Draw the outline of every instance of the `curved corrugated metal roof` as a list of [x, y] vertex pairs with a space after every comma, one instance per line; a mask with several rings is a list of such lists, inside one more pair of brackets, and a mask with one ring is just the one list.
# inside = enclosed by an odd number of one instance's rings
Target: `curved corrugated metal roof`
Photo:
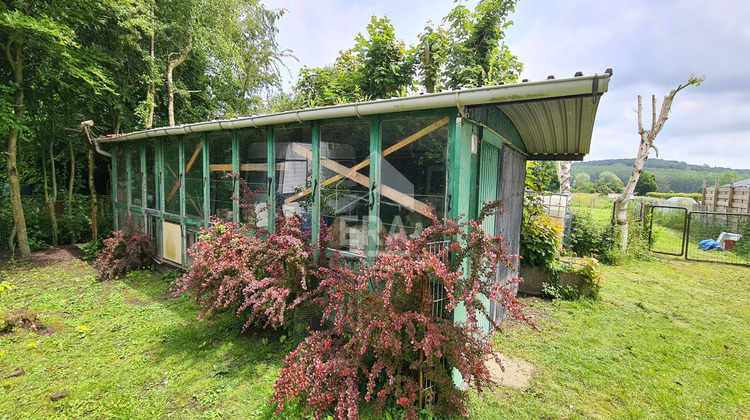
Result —
[[580, 159], [589, 152], [594, 121], [600, 97], [607, 91], [611, 70], [602, 75], [584, 76], [483, 87], [355, 103], [297, 110], [271, 114], [210, 121], [147, 130], [116, 136], [101, 137], [95, 140], [98, 144], [102, 144], [156, 137], [228, 129], [234, 129], [338, 118], [354, 117], [411, 111], [438, 109], [457, 107], [461, 110], [468, 106], [495, 106], [508, 116], [519, 132], [531, 159]]

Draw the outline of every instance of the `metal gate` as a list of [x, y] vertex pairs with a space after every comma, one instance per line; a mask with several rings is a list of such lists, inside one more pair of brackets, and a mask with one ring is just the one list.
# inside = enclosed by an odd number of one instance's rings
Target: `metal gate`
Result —
[[685, 255], [685, 241], [688, 210], [683, 207], [659, 206], [652, 206], [649, 221], [649, 244], [652, 252], [668, 255], [681, 256]]
[[649, 230], [649, 245], [652, 252], [667, 255], [684, 256], [686, 260], [713, 262], [746, 266], [750, 266], [750, 213], [729, 213], [690, 211], [683, 207], [661, 206], [653, 206], [650, 211]]

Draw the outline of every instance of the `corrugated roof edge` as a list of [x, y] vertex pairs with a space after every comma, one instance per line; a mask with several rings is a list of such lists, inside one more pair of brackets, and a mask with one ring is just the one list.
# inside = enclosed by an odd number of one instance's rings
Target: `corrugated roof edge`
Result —
[[102, 144], [165, 136], [195, 133], [218, 130], [225, 130], [328, 119], [336, 118], [357, 117], [380, 114], [488, 104], [496, 104], [520, 101], [539, 100], [572, 96], [604, 94], [607, 90], [611, 72], [609, 68], [605, 74], [561, 79], [551, 79], [539, 81], [490, 86], [379, 100], [288, 111], [278, 113], [186, 124], [140, 131], [116, 136], [102, 136], [95, 139], [95, 143]]

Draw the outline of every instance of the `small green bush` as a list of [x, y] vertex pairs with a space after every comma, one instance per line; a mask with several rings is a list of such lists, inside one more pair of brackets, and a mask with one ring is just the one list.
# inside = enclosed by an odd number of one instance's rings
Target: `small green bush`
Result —
[[545, 214], [540, 199], [532, 194], [526, 194], [525, 198], [521, 233], [520, 252], [523, 265], [550, 268], [561, 248], [562, 226], [551, 217]]
[[617, 240], [616, 240], [613, 227], [609, 225], [598, 224], [594, 222], [590, 211], [575, 211], [573, 215], [571, 223], [570, 244], [567, 251], [578, 257], [592, 257], [597, 258], [602, 264], [613, 265], [619, 263], [621, 258]]
[[[594, 299], [598, 298], [605, 279], [601, 271], [601, 267], [598, 261], [593, 258], [584, 257], [573, 261], [558, 261], [550, 272], [550, 282], [544, 285], [544, 292], [554, 298], [559, 298], [569, 300], [576, 300], [584, 297]], [[581, 279], [580, 283], [574, 284], [570, 284], [563, 281], [565, 274], [573, 274]]]

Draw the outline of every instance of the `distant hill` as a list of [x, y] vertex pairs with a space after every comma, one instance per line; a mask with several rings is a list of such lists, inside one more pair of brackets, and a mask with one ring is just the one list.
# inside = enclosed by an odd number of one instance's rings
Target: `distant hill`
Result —
[[[660, 192], [667, 192], [672, 191], [682, 193], [691, 193], [700, 192], [704, 178], [709, 186], [713, 186], [716, 179], [726, 172], [737, 172], [740, 177], [736, 181], [750, 178], [750, 169], [737, 169], [721, 167], [713, 167], [705, 165], [694, 165], [679, 161], [650, 158], [645, 163], [644, 170], [653, 173], [656, 177]], [[573, 177], [579, 173], [588, 173], [593, 183], [601, 172], [608, 171], [615, 173], [625, 184], [628, 180], [635, 162], [635, 158], [625, 159], [607, 159], [573, 163], [572, 168]]]

